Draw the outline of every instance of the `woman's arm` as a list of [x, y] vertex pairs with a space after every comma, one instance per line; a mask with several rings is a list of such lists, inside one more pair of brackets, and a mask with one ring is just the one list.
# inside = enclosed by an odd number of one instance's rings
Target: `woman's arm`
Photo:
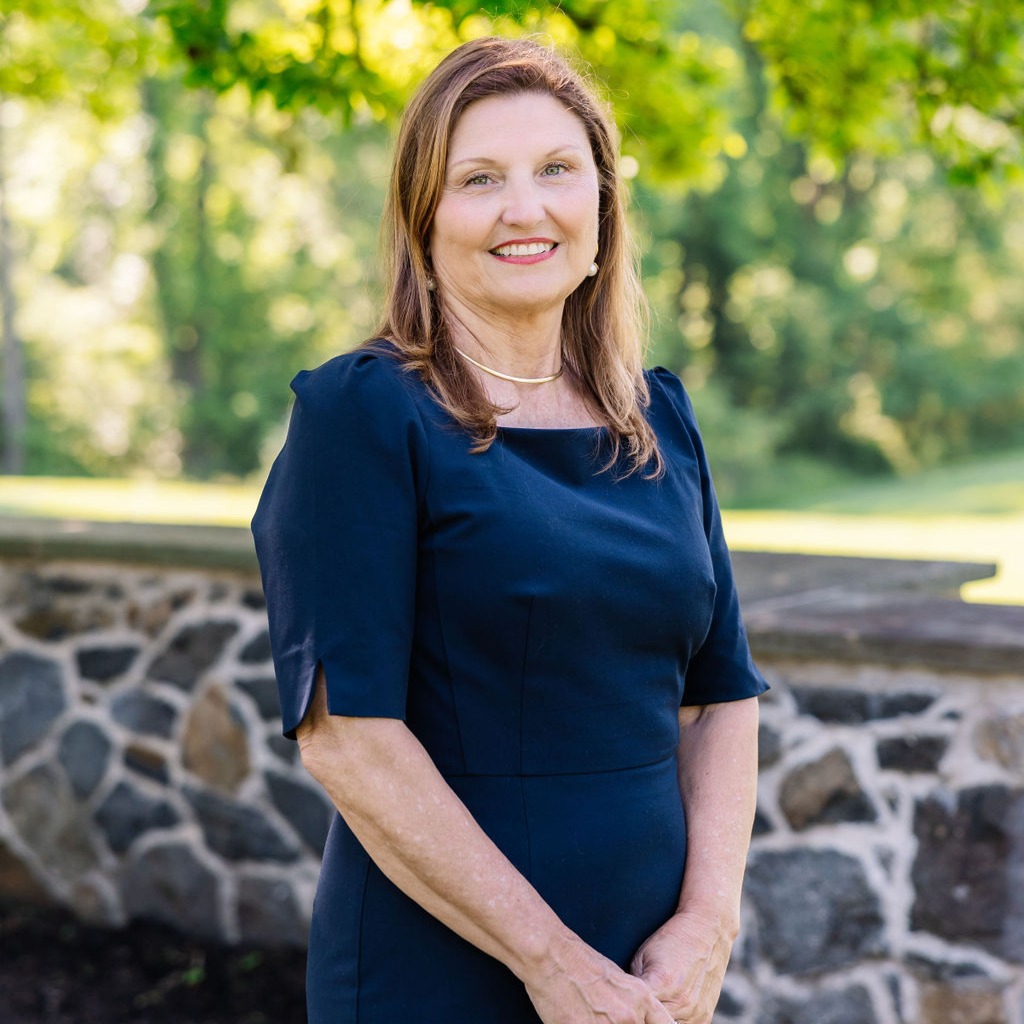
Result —
[[303, 764], [325, 790], [375, 864], [400, 889], [458, 934], [508, 966], [523, 982], [540, 1016], [548, 1024], [667, 1024], [671, 1019], [645, 983], [621, 970], [571, 932], [487, 836], [441, 776], [423, 747], [400, 719], [358, 718], [328, 715], [325, 686], [321, 676], [311, 709], [297, 730]]
[[756, 802], [758, 706], [756, 697], [739, 701], [680, 708], [679, 781], [687, 822], [687, 849], [684, 879], [676, 914], [642, 945], [633, 962], [633, 972], [646, 980], [677, 1021], [687, 1024], [710, 1024], [739, 924], [741, 890]]

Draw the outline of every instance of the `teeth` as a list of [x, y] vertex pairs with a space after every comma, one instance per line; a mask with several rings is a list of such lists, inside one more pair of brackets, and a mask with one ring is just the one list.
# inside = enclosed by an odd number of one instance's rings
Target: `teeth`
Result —
[[512, 244], [499, 247], [492, 251], [497, 255], [502, 256], [513, 256], [517, 257], [537, 255], [549, 251], [554, 248], [554, 243], [530, 243], [526, 244]]

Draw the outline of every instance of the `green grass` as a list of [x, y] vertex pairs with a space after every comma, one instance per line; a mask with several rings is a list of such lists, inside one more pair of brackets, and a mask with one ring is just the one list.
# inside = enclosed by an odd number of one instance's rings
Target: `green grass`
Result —
[[923, 472], [910, 477], [863, 480], [855, 485], [846, 483], [829, 491], [793, 496], [784, 508], [727, 511], [724, 515], [727, 535], [733, 548], [984, 562], [998, 565], [996, 577], [965, 586], [962, 596], [971, 601], [1024, 604], [1024, 451]]
[[1024, 513], [1024, 451], [1007, 455], [977, 459], [970, 462], [921, 472], [911, 477], [875, 479], [835, 488], [825, 495], [812, 496], [787, 503], [787, 507], [824, 512], [867, 515], [887, 514], [914, 515], [1011, 515]]
[[55, 518], [106, 521], [247, 526], [255, 508], [260, 488], [256, 484], [213, 484], [179, 481], [29, 477], [0, 477], [0, 515], [50, 517]]
[[[727, 536], [733, 548], [974, 561], [999, 564], [995, 579], [967, 585], [963, 593], [968, 600], [1024, 604], [1024, 451], [1011, 454], [920, 473], [910, 478], [869, 480], [790, 497], [785, 507], [728, 510], [724, 515]], [[90, 520], [180, 523], [246, 526], [256, 505], [259, 484], [204, 484], [185, 482], [0, 477], [0, 515], [35, 516]]]

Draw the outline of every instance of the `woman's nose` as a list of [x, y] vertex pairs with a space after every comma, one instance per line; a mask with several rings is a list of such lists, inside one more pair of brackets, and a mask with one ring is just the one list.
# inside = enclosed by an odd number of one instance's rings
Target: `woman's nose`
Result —
[[505, 191], [505, 204], [502, 214], [502, 223], [509, 226], [532, 226], [542, 221], [547, 214], [543, 203], [539, 186], [533, 181], [532, 177], [527, 181], [509, 181]]

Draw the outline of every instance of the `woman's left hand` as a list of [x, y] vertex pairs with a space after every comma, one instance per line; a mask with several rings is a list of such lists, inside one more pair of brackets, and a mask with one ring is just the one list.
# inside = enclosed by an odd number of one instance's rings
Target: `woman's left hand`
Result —
[[644, 942], [633, 958], [631, 972], [645, 981], [675, 1020], [684, 1024], [710, 1024], [718, 1001], [733, 942], [733, 935], [712, 920], [687, 911], [679, 911]]

